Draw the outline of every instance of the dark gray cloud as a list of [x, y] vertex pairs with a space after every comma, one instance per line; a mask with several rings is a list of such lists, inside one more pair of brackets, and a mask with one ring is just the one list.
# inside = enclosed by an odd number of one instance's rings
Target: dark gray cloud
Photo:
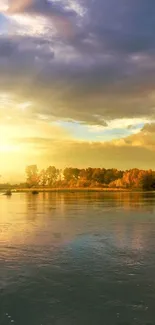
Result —
[[149, 50], [153, 50], [155, 46], [154, 34], [155, 22], [154, 16], [155, 10], [155, 4], [153, 0], [151, 0], [148, 2], [144, 0], [136, 0], [138, 1], [130, 0], [108, 0], [104, 1], [100, 0], [90, 2], [86, 1], [89, 14], [89, 23], [86, 29], [95, 36], [99, 43], [102, 48], [109, 51], [115, 51], [119, 53], [125, 53], [127, 54], [141, 52]]
[[14, 40], [10, 40], [6, 38], [1, 38], [0, 41], [0, 57], [8, 57], [6, 58], [10, 57], [16, 48], [16, 44], [15, 44]]
[[9, 12], [13, 14], [14, 12], [27, 13], [31, 15], [54, 16], [66, 21], [75, 21], [75, 31], [71, 37], [61, 39], [61, 35], [57, 36], [46, 35], [39, 37], [26, 37], [22, 35], [11, 39], [0, 38], [0, 65], [1, 69], [0, 82], [1, 88], [14, 92], [26, 100], [31, 100], [34, 104], [31, 114], [44, 114], [61, 118], [77, 120], [91, 124], [104, 124], [107, 119], [130, 117], [154, 117], [155, 98], [154, 94], [155, 80], [155, 69], [154, 65], [155, 53], [155, 40], [154, 36], [155, 22], [154, 16], [155, 12], [155, 4], [153, 0], [148, 1], [144, 0], [113, 0], [77, 1], [85, 10], [83, 17], [78, 17], [77, 12], [72, 9], [66, 9], [63, 2], [43, 1], [19, 1], [15, 0], [10, 3]]

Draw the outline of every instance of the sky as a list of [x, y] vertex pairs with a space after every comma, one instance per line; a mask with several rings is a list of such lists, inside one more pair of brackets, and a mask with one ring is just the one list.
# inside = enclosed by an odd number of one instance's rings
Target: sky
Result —
[[40, 169], [52, 165], [62, 168], [72, 166], [81, 168], [94, 167], [116, 168], [125, 170], [131, 168], [154, 169], [155, 151], [155, 41], [154, 33], [155, 27], [155, 0], [16, 0], [0, 0], [0, 174], [5, 181], [23, 180], [25, 166], [31, 164], [37, 164]]

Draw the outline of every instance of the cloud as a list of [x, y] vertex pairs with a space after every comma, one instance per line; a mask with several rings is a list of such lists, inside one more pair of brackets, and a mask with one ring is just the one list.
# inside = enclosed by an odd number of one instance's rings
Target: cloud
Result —
[[[15, 16], [18, 22], [18, 16], [21, 17], [21, 15], [26, 15], [29, 17], [31, 16], [35, 18], [36, 16], [41, 17], [46, 17], [47, 19], [47, 24], [51, 24], [52, 23], [61, 34], [66, 36], [71, 37], [74, 31], [74, 26], [72, 22], [72, 18], [76, 18], [76, 14], [75, 10], [67, 9], [60, 3], [55, 1], [41, 0], [12, 0], [7, 11], [7, 14]], [[48, 20], [50, 19], [51, 21]]]
[[[155, 57], [154, 20], [154, 13], [155, 5], [153, 0], [146, 2], [145, 0], [129, 1], [118, 0], [116, 5], [116, 1], [112, 0], [81, 1], [77, 0], [74, 6], [72, 1], [40, 1], [19, 1], [11, 0], [7, 14], [5, 11], [5, 18], [8, 24], [8, 29], [0, 39], [0, 67], [1, 71], [0, 80], [1, 91], [8, 91], [11, 95], [15, 94], [23, 101], [32, 101], [32, 106], [28, 113], [37, 116], [44, 114], [50, 119], [54, 118], [80, 121], [82, 123], [98, 125], [105, 125], [107, 121], [115, 119], [136, 118], [153, 119], [155, 114], [155, 97], [154, 93], [155, 79], [155, 72], [154, 61]], [[53, 26], [57, 21], [60, 27], [59, 34], [55, 33]], [[65, 37], [62, 30], [66, 30]]]
[[10, 3], [8, 10], [8, 13], [12, 14], [19, 13], [28, 13], [38, 15], [36, 14], [43, 15], [53, 15], [55, 14], [57, 16], [63, 17], [66, 15], [74, 15], [75, 13], [75, 11], [67, 10], [68, 9], [65, 10], [64, 6], [62, 6], [61, 2], [52, 1], [46, 0], [12, 0]]
[[29, 155], [29, 163], [36, 161], [40, 167], [44, 167], [49, 164], [54, 164], [60, 168], [64, 168], [67, 166], [73, 166], [81, 168], [92, 167], [100, 167], [111, 168], [126, 169], [138, 167], [144, 169], [150, 168], [154, 168], [155, 151], [150, 150], [146, 147], [133, 145], [127, 146], [125, 143], [121, 145], [114, 144], [113, 142], [109, 143], [80, 141], [52, 139], [40, 138], [25, 138], [24, 143], [21, 139], [21, 143], [26, 146], [27, 150], [26, 151], [28, 156], [29, 150], [33, 150], [33, 154]]
[[9, 5], [8, 12], [13, 13], [19, 12], [23, 12], [26, 8], [30, 6], [32, 1], [30, 0], [12, 0]]
[[131, 135], [122, 139], [115, 140], [113, 141], [114, 145], [121, 146], [133, 147], [145, 148], [150, 151], [155, 152], [155, 123], [146, 123], [142, 128], [140, 132]]
[[2, 38], [0, 41], [0, 57], [10, 57], [15, 49], [16, 47], [16, 46], [15, 42], [8, 39]]
[[142, 132], [145, 133], [150, 133], [155, 134], [155, 123], [147, 123], [147, 125], [146, 123], [142, 129]]

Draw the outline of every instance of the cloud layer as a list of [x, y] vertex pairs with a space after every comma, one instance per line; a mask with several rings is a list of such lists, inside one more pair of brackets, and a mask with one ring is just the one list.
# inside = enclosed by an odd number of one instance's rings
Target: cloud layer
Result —
[[1, 89], [19, 95], [25, 100], [33, 101], [32, 113], [42, 114], [81, 121], [92, 124], [104, 124], [107, 119], [130, 117], [143, 117], [147, 116], [154, 117], [154, 89], [155, 77], [154, 58], [155, 48], [154, 31], [155, 23], [154, 19], [155, 5], [153, 1], [128, 1], [117, 0], [117, 5], [115, 0], [100, 1], [83, 1], [77, 0], [73, 7], [73, 1], [17, 0], [11, 0], [7, 10], [1, 14], [0, 24], [6, 20], [7, 24], [6, 30], [0, 37], [0, 65], [2, 72], [0, 77]]

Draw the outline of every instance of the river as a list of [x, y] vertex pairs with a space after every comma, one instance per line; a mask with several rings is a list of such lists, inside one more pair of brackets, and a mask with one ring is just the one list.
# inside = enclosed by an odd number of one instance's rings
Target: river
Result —
[[14, 193], [12, 197], [0, 196], [0, 325], [6, 325], [10, 324], [21, 325], [134, 325], [155, 324], [155, 193], [78, 193], [40, 193], [36, 196], [29, 193]]

